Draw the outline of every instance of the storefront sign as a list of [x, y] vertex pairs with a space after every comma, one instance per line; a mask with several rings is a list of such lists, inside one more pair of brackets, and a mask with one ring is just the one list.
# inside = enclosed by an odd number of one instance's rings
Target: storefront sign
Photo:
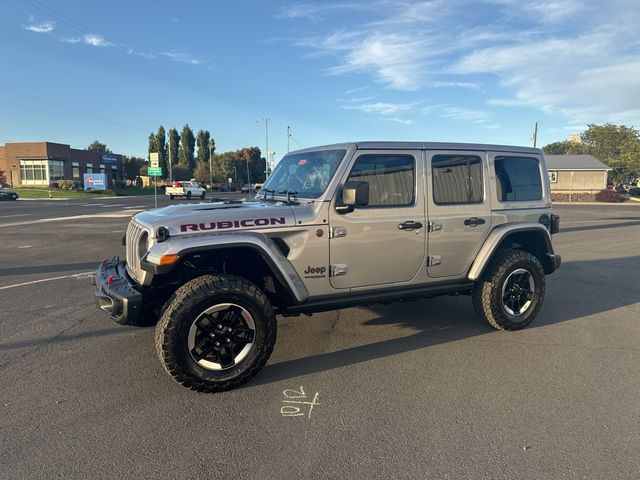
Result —
[[96, 190], [106, 190], [106, 174], [102, 173], [85, 173], [84, 176], [84, 189], [87, 190], [95, 189]]
[[116, 165], [117, 163], [117, 156], [110, 154], [104, 154], [106, 155], [102, 155], [102, 162], [106, 164], [112, 164]]

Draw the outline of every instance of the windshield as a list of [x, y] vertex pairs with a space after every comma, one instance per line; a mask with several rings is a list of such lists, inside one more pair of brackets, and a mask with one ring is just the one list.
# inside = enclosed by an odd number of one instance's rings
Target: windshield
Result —
[[318, 198], [324, 193], [338, 166], [346, 154], [346, 150], [326, 150], [291, 154], [287, 155], [277, 164], [272, 173], [261, 189], [260, 193], [267, 195], [267, 193], [285, 193], [289, 191], [296, 192], [296, 196], [306, 198]]

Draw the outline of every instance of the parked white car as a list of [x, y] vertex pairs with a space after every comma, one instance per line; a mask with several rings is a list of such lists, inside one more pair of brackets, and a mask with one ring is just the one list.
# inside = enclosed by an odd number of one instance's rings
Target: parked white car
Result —
[[185, 197], [190, 200], [193, 197], [200, 197], [200, 199], [205, 199], [205, 190], [199, 183], [192, 181], [184, 181], [182, 182], [174, 182], [173, 186], [167, 187], [166, 186], [165, 195], [169, 195], [172, 201], [175, 197]]

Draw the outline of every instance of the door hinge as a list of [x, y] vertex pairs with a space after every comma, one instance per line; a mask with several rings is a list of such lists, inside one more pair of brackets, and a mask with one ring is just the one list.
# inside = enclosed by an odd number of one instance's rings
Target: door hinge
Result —
[[334, 238], [345, 237], [347, 234], [347, 228], [343, 226], [335, 226], [331, 228], [330, 233], [331, 231], [330, 238]]
[[430, 221], [429, 223], [428, 221], [428, 232], [430, 232], [441, 231], [443, 227], [441, 223], [438, 223]]
[[431, 255], [433, 256], [428, 256], [427, 262], [427, 266], [431, 267], [433, 266], [437, 266], [441, 264], [441, 256], [437, 255]]
[[339, 276], [347, 274], [348, 269], [346, 264], [332, 264], [330, 270], [330, 276], [333, 277]]

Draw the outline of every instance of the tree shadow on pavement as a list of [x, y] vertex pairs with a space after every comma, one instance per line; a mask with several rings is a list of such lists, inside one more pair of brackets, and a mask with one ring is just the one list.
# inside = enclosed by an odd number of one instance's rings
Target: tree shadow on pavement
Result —
[[[356, 335], [354, 342], [358, 342], [356, 329], [382, 325], [396, 325], [402, 328], [417, 330], [414, 334], [388, 338], [394, 331], [384, 330], [385, 339], [376, 342], [267, 365], [261, 374], [247, 386], [265, 384], [357, 364], [457, 340], [470, 338], [490, 333], [510, 335], [510, 332], [499, 333], [476, 317], [469, 297], [438, 297], [440, 298], [366, 308], [378, 316], [354, 326], [352, 333]], [[534, 322], [528, 329], [539, 328], [606, 312], [640, 302], [640, 256], [586, 261], [567, 262], [555, 273], [547, 278], [547, 289], [543, 308]], [[296, 345], [279, 345], [286, 351], [296, 351]], [[313, 322], [312, 318], [298, 320]], [[352, 334], [346, 339], [354, 339]]]
[[42, 273], [55, 273], [77, 271], [81, 270], [83, 271], [94, 270], [98, 267], [99, 261], [92, 261], [94, 262], [76, 263], [70, 263], [47, 265], [18, 267], [0, 268], [0, 276], [37, 274]]

